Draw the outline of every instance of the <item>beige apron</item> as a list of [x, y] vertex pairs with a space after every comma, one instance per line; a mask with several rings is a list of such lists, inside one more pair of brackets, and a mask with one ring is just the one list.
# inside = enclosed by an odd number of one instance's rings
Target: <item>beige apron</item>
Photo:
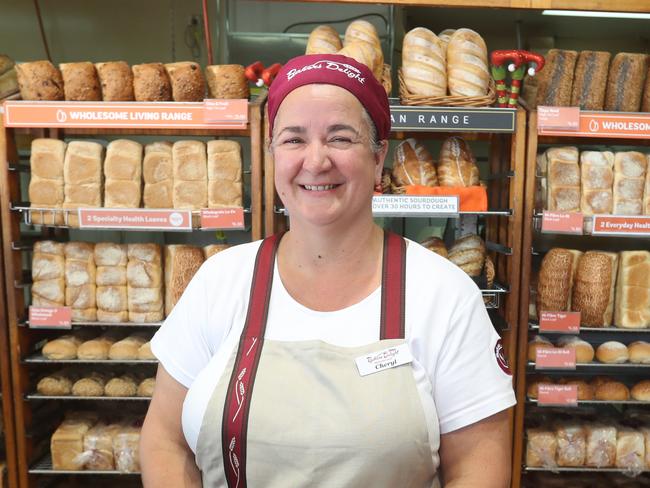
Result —
[[[359, 347], [339, 347], [320, 341], [289, 342], [265, 340], [259, 359], [247, 423], [245, 478], [239, 469], [238, 457], [229, 456], [225, 461], [237, 475], [230, 488], [250, 488], [342, 487], [430, 488], [440, 486], [433, 461], [426, 421], [410, 363], [365, 376], [360, 375], [355, 358], [404, 343], [404, 338], [382, 340]], [[227, 486], [222, 447], [222, 421], [227, 391], [238, 353], [235, 349], [211, 397], [202, 422], [197, 444], [196, 459], [206, 488]], [[439, 436], [437, 419], [433, 436]]]

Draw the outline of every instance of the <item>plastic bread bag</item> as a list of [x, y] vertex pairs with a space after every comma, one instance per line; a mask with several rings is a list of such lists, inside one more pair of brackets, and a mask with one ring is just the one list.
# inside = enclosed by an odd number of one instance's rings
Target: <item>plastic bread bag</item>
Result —
[[119, 426], [112, 424], [99, 423], [89, 430], [84, 437], [84, 450], [80, 456], [79, 462], [83, 465], [85, 470], [111, 471], [115, 469], [113, 450], [112, 444], [114, 436], [118, 430]]
[[115, 466], [118, 471], [128, 473], [140, 471], [139, 452], [140, 426], [128, 425], [130, 426], [121, 426], [119, 430], [113, 438], [112, 444], [115, 461]]
[[600, 468], [610, 467], [614, 466], [616, 457], [617, 431], [615, 426], [606, 424], [594, 423], [585, 425], [587, 444], [586, 466]]
[[526, 465], [530, 467], [543, 467], [549, 469], [557, 468], [556, 455], [558, 446], [556, 436], [553, 430], [542, 428], [528, 428], [527, 432]]

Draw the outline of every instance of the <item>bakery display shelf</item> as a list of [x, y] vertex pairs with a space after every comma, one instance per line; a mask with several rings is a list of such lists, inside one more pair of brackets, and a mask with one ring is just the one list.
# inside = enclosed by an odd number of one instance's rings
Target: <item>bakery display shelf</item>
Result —
[[489, 309], [497, 309], [500, 307], [501, 301], [503, 295], [509, 293], [509, 287], [505, 285], [495, 282], [491, 288], [487, 289], [482, 289], [481, 292], [483, 296], [486, 308]]
[[35, 394], [28, 394], [24, 397], [28, 400], [53, 400], [76, 401], [146, 401], [150, 401], [152, 397], [141, 397], [140, 396], [128, 397], [95, 396], [76, 396], [72, 395], [58, 396]]
[[[162, 322], [139, 323], [135, 322], [116, 322], [82, 321], [78, 322], [74, 320], [71, 324], [72, 327], [105, 327], [128, 328], [159, 328], [162, 324]], [[29, 327], [29, 319], [24, 319], [17, 322], [20, 327]], [[59, 329], [62, 327], [54, 327]]]
[[596, 372], [601, 372], [601, 370], [610, 370], [622, 373], [645, 374], [650, 373], [650, 364], [637, 364], [633, 363], [611, 364], [593, 362], [595, 363], [578, 363], [575, 369], [559, 368], [545, 368], [535, 370], [535, 363], [529, 360], [527, 363], [528, 368], [536, 371], [545, 372], [565, 372], [570, 371], [587, 372], [591, 371]]
[[[650, 334], [650, 328], [646, 329], [633, 329], [613, 327], [587, 327], [581, 326], [579, 333], [603, 333], [616, 334], [620, 333], [631, 334]], [[566, 335], [567, 334], [562, 332], [548, 331], [540, 332], [539, 324], [535, 321], [529, 321], [529, 330], [547, 335], [554, 334]]]
[[52, 464], [51, 456], [48, 454], [30, 467], [29, 472], [30, 474], [51, 475], [104, 475], [123, 476], [127, 475], [131, 476], [136, 475], [140, 475], [140, 472], [122, 472], [114, 470], [109, 471], [89, 470], [54, 470]]
[[[610, 405], [633, 405], [637, 406], [642, 405], [646, 405], [650, 406], [650, 402], [648, 401], [627, 400], [623, 401], [593, 400], [578, 400], [577, 406], [587, 406]], [[547, 405], [540, 405], [536, 399], [527, 398], [526, 403], [543, 407]], [[549, 407], [556, 408], [563, 406], [557, 405], [553, 405]], [[567, 406], [567, 408], [576, 408], [571, 406]]]
[[[609, 232], [603, 231], [599, 231], [596, 233], [592, 232], [594, 219], [592, 216], [583, 216], [583, 229], [581, 234], [575, 233], [571, 233], [574, 235], [581, 235], [597, 237], [619, 237], [639, 239], [650, 239], [650, 216], [642, 215], [638, 216], [624, 215], [606, 215], [605, 217], [619, 220], [631, 226], [641, 226], [636, 232], [626, 231], [613, 231]], [[542, 222], [543, 212], [540, 210], [535, 210], [533, 214], [533, 228], [535, 232], [542, 232]], [[553, 234], [553, 232], [545, 231], [546, 234]], [[558, 232], [557, 234], [563, 234]]]
[[59, 360], [49, 359], [40, 354], [36, 354], [27, 357], [22, 360], [23, 363], [28, 364], [67, 364], [72, 365], [76, 364], [78, 365], [82, 364], [87, 365], [157, 365], [159, 361], [155, 360], [114, 360], [110, 359], [102, 360], [87, 360], [73, 359]]
[[530, 472], [538, 471], [558, 473], [559, 472], [577, 472], [592, 473], [596, 472], [601, 473], [609, 472], [609, 473], [638, 474], [648, 472], [650, 472], [650, 469], [609, 468], [583, 467], [534, 467], [524, 466], [524, 470]]

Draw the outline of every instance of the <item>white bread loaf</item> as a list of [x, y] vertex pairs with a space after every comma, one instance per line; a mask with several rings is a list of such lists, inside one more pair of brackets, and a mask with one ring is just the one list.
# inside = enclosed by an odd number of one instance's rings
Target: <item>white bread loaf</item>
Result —
[[633, 151], [627, 152], [617, 152], [615, 155], [613, 196], [614, 200], [613, 213], [619, 215], [638, 215], [642, 214], [643, 204], [644, 188], [648, 163], [645, 155], [639, 152]]
[[606, 327], [612, 324], [614, 308], [615, 285], [618, 266], [618, 254], [595, 251], [588, 251], [580, 257], [574, 280], [571, 307], [573, 311], [581, 312], [581, 323], [586, 326], [593, 327]]
[[337, 31], [333, 27], [326, 25], [321, 25], [313, 29], [308, 38], [305, 54], [331, 54], [336, 53], [343, 48], [340, 37]]
[[[645, 215], [650, 215], [650, 153], [646, 157], [647, 168], [646, 175], [644, 194], [643, 206], [642, 213]], [[650, 76], [648, 80], [649, 92], [648, 97], [650, 100]]]
[[172, 196], [173, 182], [172, 153], [172, 143], [165, 141], [150, 143], [145, 146], [145, 153], [143, 163], [143, 178], [144, 182], [143, 199], [144, 208], [173, 208], [173, 200]]
[[[173, 179], [168, 180], [155, 183], [145, 183], [142, 197], [144, 208], [161, 208], [168, 209], [174, 207], [173, 200]], [[184, 193], [179, 192], [179, 197]]]
[[66, 147], [66, 143], [58, 139], [44, 138], [33, 139], [31, 146], [30, 159], [31, 175], [43, 178], [51, 179], [63, 182], [63, 176], [64, 158]]
[[614, 466], [616, 453], [616, 443], [617, 431], [614, 426], [602, 424], [587, 424], [585, 428], [587, 440], [587, 453], [585, 463], [586, 466], [600, 468], [610, 467]]
[[129, 322], [155, 322], [163, 319], [164, 306], [162, 284], [162, 250], [157, 244], [128, 244], [127, 283], [127, 293]]
[[60, 278], [34, 281], [31, 288], [32, 298], [32, 305], [35, 306], [50, 307], [65, 306], [65, 282], [63, 277]]
[[402, 73], [405, 85], [410, 93], [414, 95], [433, 96], [445, 96], [447, 92], [446, 45], [431, 31], [422, 27], [418, 27], [409, 31], [404, 38], [402, 48]]
[[172, 195], [174, 208], [195, 210], [207, 207], [207, 154], [205, 144], [200, 141], [186, 141], [175, 142], [172, 149], [173, 189]]
[[206, 179], [199, 181], [174, 181], [172, 189], [173, 208], [187, 210], [198, 210], [202, 208], [207, 208], [208, 200], [208, 183]]
[[567, 212], [578, 212], [580, 209], [580, 180], [579, 153], [577, 147], [562, 147], [558, 148], [550, 148], [544, 153], [547, 160], [547, 185], [548, 193], [547, 198], [548, 210]]
[[180, 298], [186, 287], [196, 272], [200, 267], [204, 259], [202, 249], [197, 247], [185, 245], [167, 245], [165, 249], [165, 314], [169, 315], [174, 306]]
[[209, 209], [225, 206], [234, 206], [239, 207], [243, 206], [242, 195], [242, 168], [241, 147], [238, 142], [225, 140], [213, 140], [208, 142], [207, 147], [208, 204]]
[[34, 252], [32, 259], [32, 277], [33, 281], [39, 281], [63, 278], [65, 274], [65, 259], [60, 255], [49, 254]]
[[143, 148], [141, 144], [135, 141], [123, 139], [119, 139], [110, 142], [107, 147], [104, 163], [104, 174], [107, 179], [111, 178], [113, 179], [137, 181], [141, 179], [142, 171], [142, 162]]
[[650, 252], [646, 251], [621, 251], [616, 291], [615, 325], [624, 328], [650, 328]]
[[140, 208], [142, 196], [142, 186], [139, 180], [135, 181], [114, 179], [107, 179], [104, 186], [104, 207], [109, 208]]
[[97, 266], [126, 266], [128, 258], [127, 257], [127, 245], [107, 242], [94, 244], [94, 261]]
[[581, 176], [580, 180], [581, 184], [581, 200], [580, 209], [584, 216], [591, 216], [597, 214], [608, 214], [612, 213], [613, 206], [614, 154], [609, 151], [583, 151], [580, 155]]
[[84, 141], [73, 141], [68, 144], [64, 160], [64, 181], [66, 185], [97, 184], [101, 183], [102, 179], [102, 164], [103, 146], [96, 142]]
[[463, 96], [472, 97], [487, 95], [490, 77], [488, 66], [487, 48], [483, 39], [479, 34], [469, 29], [462, 28], [455, 31], [449, 41], [447, 48], [447, 64], [448, 86], [449, 93], [454, 96]]
[[99, 286], [122, 286], [127, 284], [126, 275], [126, 266], [97, 266], [96, 283]]
[[96, 294], [97, 308], [104, 311], [116, 313], [128, 311], [127, 288], [126, 286], [98, 286], [96, 290]]

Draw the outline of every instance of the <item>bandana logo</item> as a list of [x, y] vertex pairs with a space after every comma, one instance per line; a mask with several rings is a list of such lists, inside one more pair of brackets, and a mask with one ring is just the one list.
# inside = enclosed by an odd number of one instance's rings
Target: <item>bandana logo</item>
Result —
[[496, 344], [494, 351], [496, 359], [498, 365], [506, 374], [511, 376], [512, 374], [507, 361], [505, 357], [503, 348], [502, 339], [499, 339]]
[[307, 65], [299, 69], [291, 69], [287, 74], [287, 79], [288, 81], [292, 79], [297, 75], [315, 69], [326, 69], [340, 72], [351, 79], [356, 79], [361, 84], [365, 84], [365, 78], [359, 70], [353, 66], [348, 64], [335, 61], [329, 61], [320, 61], [311, 65]]

